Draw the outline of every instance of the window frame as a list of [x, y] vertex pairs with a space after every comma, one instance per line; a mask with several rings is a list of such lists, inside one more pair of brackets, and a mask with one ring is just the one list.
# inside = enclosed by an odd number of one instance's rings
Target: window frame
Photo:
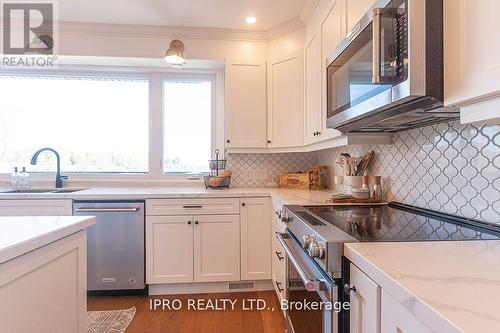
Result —
[[[190, 185], [199, 184], [202, 180], [204, 173], [164, 172], [163, 167], [163, 81], [171, 79], [210, 80], [212, 84], [212, 119], [211, 123], [212, 155], [215, 147], [220, 147], [220, 158], [223, 158], [224, 118], [223, 114], [224, 86], [224, 70], [209, 70], [161, 68], [125, 67], [93, 66], [60, 66], [56, 69], [16, 69], [0, 70], [0, 76], [70, 76], [116, 78], [148, 80], [149, 84], [149, 110], [148, 167], [149, 171], [145, 173], [93, 172], [66, 172], [63, 168], [61, 172], [70, 177], [65, 186], [83, 186], [94, 183], [112, 186], [125, 182], [138, 183], [146, 185], [150, 184], [161, 185], [162, 183], [180, 185]], [[39, 186], [39, 182], [49, 182], [53, 181], [54, 172], [30, 172], [35, 186]], [[10, 173], [0, 173], [0, 181], [10, 182]], [[26, 161], [26, 166], [29, 166], [29, 155]]]
[[[161, 171], [163, 175], [172, 175], [193, 174], [188, 172], [165, 172], [163, 163], [164, 159], [163, 153], [164, 149], [163, 144], [165, 141], [165, 129], [163, 127], [165, 112], [164, 108], [165, 97], [164, 82], [173, 81], [173, 82], [186, 80], [187, 81], [194, 81], [205, 82], [209, 81], [211, 85], [211, 145], [210, 152], [211, 158], [214, 158], [214, 151], [217, 146], [216, 123], [217, 125], [216, 98], [216, 78], [214, 75], [206, 74], [190, 74], [168, 73], [159, 75], [161, 82], [161, 99], [162, 103], [161, 116], [162, 131], [161, 136]], [[209, 172], [203, 173], [194, 173], [200, 175], [205, 175]]]

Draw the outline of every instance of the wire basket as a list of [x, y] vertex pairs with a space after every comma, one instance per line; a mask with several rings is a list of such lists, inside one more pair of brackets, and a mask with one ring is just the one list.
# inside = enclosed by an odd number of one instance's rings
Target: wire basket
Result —
[[218, 189], [229, 188], [230, 184], [231, 176], [224, 177], [222, 176], [204, 176], [205, 187], [208, 189], [209, 188], [214, 189]]
[[224, 170], [226, 166], [226, 161], [228, 160], [221, 160], [215, 159], [217, 160], [209, 160], [209, 167], [211, 171], [217, 171]]

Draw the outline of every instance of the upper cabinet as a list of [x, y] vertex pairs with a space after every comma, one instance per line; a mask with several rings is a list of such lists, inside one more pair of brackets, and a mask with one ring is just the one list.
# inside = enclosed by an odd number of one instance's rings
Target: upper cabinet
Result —
[[266, 78], [266, 61], [243, 61], [227, 60], [225, 68], [225, 133], [226, 147], [239, 148], [265, 148], [267, 145], [267, 127], [266, 122], [267, 112], [266, 89], [267, 85]]
[[321, 36], [319, 32], [317, 32], [306, 45], [304, 53], [305, 55], [305, 106], [304, 129], [304, 140], [306, 144], [314, 143], [320, 140], [322, 132], [322, 124], [323, 120], [322, 115], [322, 105], [321, 101], [322, 95], [321, 91], [322, 79], [321, 52]]
[[498, 0], [444, 0], [444, 26], [445, 102], [447, 106], [461, 107], [461, 122], [466, 123], [500, 123], [500, 62], [500, 43], [498, 43], [498, 31], [500, 31], [500, 21], [492, 8], [498, 7]]
[[301, 146], [303, 142], [304, 92], [304, 69], [303, 52], [301, 51], [279, 59], [271, 60], [268, 65], [268, 147], [288, 147]]
[[327, 60], [330, 55], [336, 48], [345, 36], [346, 31], [344, 22], [344, 9], [345, 3], [341, 0], [335, 0], [321, 24], [321, 68], [322, 86], [321, 90], [322, 94], [322, 129], [321, 138], [324, 139], [340, 136], [341, 134], [338, 130], [332, 129], [326, 127], [327, 111], [327, 82], [326, 80]]

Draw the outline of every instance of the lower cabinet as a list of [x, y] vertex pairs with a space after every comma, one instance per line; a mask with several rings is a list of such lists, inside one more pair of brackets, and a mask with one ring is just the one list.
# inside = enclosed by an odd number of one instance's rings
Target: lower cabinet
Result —
[[241, 198], [241, 280], [267, 280], [271, 279], [271, 257], [269, 254], [272, 248], [271, 241], [271, 207], [269, 198], [265, 197], [261, 198]]
[[183, 215], [181, 216], [148, 216], [146, 220], [146, 281], [151, 284], [168, 283], [203, 282], [232, 281], [240, 280], [240, 254], [239, 215]]
[[[286, 298], [287, 289], [286, 278], [286, 270], [287, 268], [285, 251], [279, 242], [276, 237], [276, 233], [285, 233], [286, 225], [280, 220], [279, 215], [283, 205], [283, 203], [277, 199], [273, 199], [272, 204], [272, 248], [271, 252], [272, 262], [272, 281], [279, 300], [281, 303], [281, 300]], [[284, 315], [285, 311], [283, 311]]]
[[[350, 333], [381, 333], [380, 322], [380, 300], [381, 288], [365, 274], [354, 265], [350, 264], [350, 283], [352, 290], [350, 297]], [[386, 332], [384, 329], [382, 332]]]
[[146, 222], [146, 277], [147, 283], [172, 283], [193, 282], [194, 273], [193, 260], [193, 216], [148, 216]]
[[194, 282], [240, 281], [240, 238], [239, 221], [240, 217], [236, 215], [205, 215], [203, 216], [194, 216]]
[[408, 310], [401, 304], [396, 301], [393, 297], [386, 292], [382, 290], [381, 307], [382, 308], [381, 319], [382, 333], [431, 333], [434, 332], [420, 321]]
[[350, 285], [351, 289], [350, 298], [350, 333], [366, 332], [375, 333], [430, 333], [434, 332], [418, 319], [406, 308], [395, 299], [368, 276], [351, 263], [350, 268]]

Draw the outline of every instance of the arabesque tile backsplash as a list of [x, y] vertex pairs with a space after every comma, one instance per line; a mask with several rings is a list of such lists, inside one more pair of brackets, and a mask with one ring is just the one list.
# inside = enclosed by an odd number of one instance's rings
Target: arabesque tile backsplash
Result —
[[[310, 153], [264, 154], [228, 154], [228, 167], [233, 170], [232, 186], [265, 186], [278, 181], [278, 175], [283, 172], [296, 171], [306, 171], [313, 164], [329, 165], [329, 187], [334, 189], [333, 174], [341, 174], [340, 168], [333, 161], [343, 152], [347, 152], [353, 156], [360, 156], [372, 150], [376, 153], [369, 174], [382, 176], [385, 195], [388, 201], [397, 201], [494, 223], [500, 223], [500, 125], [462, 125], [457, 122], [451, 122], [425, 127], [395, 134], [393, 145], [352, 145], [345, 147], [333, 148]], [[256, 180], [249, 176], [252, 169], [262, 169], [267, 171], [266, 179]]]

